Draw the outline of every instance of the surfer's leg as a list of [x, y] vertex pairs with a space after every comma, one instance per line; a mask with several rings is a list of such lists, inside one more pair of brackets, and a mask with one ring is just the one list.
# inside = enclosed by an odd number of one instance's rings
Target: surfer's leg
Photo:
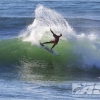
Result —
[[47, 44], [52, 42], [45, 42], [41, 44]]
[[51, 48], [51, 51], [56, 45], [55, 43]]
[[54, 41], [50, 41], [48, 42], [41, 43], [43, 44], [54, 43]]

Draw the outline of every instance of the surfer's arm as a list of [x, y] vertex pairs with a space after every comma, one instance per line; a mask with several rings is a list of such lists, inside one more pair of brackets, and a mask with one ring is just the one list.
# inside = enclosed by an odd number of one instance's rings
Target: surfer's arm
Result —
[[51, 29], [50, 27], [50, 30], [54, 36], [54, 33]]

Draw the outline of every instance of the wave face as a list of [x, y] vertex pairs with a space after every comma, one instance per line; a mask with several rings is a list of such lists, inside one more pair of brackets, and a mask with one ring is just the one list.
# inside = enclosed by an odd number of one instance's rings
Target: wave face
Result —
[[[15, 38], [16, 39], [12, 39], [4, 40], [0, 41], [0, 48], [1, 46], [0, 51], [1, 54], [0, 59], [0, 64], [9, 65], [15, 65], [20, 64], [20, 65], [24, 63], [25, 62], [34, 64], [33, 63], [33, 62], [37, 65], [35, 66], [40, 66], [39, 64], [41, 63], [41, 67], [43, 62], [43, 66], [56, 66], [54, 65], [62, 67], [63, 66], [67, 66], [68, 64], [69, 62], [69, 64], [77, 62], [76, 61], [76, 56], [78, 60], [79, 59], [76, 55], [72, 53], [72, 44], [71, 44], [68, 42], [61, 40], [62, 41], [58, 44], [60, 45], [56, 47], [55, 50], [59, 52], [60, 56], [56, 56], [43, 49], [44, 48], [33, 45], [32, 44], [27, 42], [23, 42], [22, 40]], [[50, 44], [49, 47], [51, 46]], [[63, 44], [65, 45], [62, 45]], [[71, 59], [68, 59], [69, 58]]]
[[[63, 17], [62, 15], [56, 12], [56, 11], [43, 6], [44, 5], [38, 5], [35, 10], [35, 18], [32, 24], [28, 26], [25, 30], [24, 29], [19, 37], [24, 41], [27, 41], [39, 46], [39, 42], [42, 41], [49, 41], [51, 38], [51, 34], [49, 30], [50, 28], [51, 27], [54, 32], [58, 34], [61, 33], [62, 33], [63, 36], [62, 39], [63, 40], [67, 42], [67, 41], [71, 44], [72, 44], [73, 53], [81, 56], [84, 63], [86, 65], [90, 67], [93, 66], [100, 66], [100, 44], [98, 35], [94, 34], [96, 33], [92, 33], [88, 34], [84, 33], [77, 34], [73, 29]], [[65, 45], [63, 49], [67, 47]], [[63, 58], [66, 59], [68, 58]], [[62, 45], [64, 45], [63, 43]]]
[[[48, 8], [41, 5], [38, 5], [35, 11], [35, 18], [32, 23], [26, 29], [22, 31], [18, 37], [19, 38], [8, 39], [0, 41], [0, 66], [18, 66], [12, 68], [17, 68], [21, 70], [23, 74], [24, 73], [28, 73], [27, 71], [29, 70], [29, 74], [32, 69], [32, 73], [39, 73], [43, 75], [45, 75], [45, 72], [48, 72], [50, 75], [52, 74], [60, 77], [61, 76], [65, 76], [66, 79], [66, 74], [72, 75], [75, 71], [76, 74], [74, 75], [79, 75], [79, 73], [89, 72], [93, 72], [95, 75], [99, 73], [100, 59], [100, 41], [98, 35], [97, 35], [93, 33], [89, 34], [83, 33], [77, 34], [69, 24], [63, 17], [62, 15], [53, 10]], [[50, 30], [50, 26], [54, 32], [58, 34], [62, 33], [63, 35], [59, 43], [54, 49], [56, 51], [60, 54], [60, 56], [56, 56], [43, 49], [39, 44], [40, 40], [42, 42], [51, 40], [53, 38], [51, 33]], [[49, 69], [51, 70], [52, 67], [54, 69], [52, 73], [51, 72], [49, 73], [48, 70]], [[46, 45], [51, 48], [52, 44], [51, 44]], [[4, 70], [4, 68], [2, 69], [1, 67], [1, 70]]]

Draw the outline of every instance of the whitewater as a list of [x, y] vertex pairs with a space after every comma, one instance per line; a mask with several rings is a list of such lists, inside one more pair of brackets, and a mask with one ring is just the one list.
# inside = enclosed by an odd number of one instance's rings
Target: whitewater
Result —
[[[36, 45], [39, 46], [40, 41], [44, 38], [45, 41], [50, 41], [48, 40], [52, 39], [52, 34], [50, 32], [50, 28], [57, 34], [62, 34], [62, 36], [61, 40], [63, 40], [72, 44], [73, 53], [81, 56], [82, 61], [83, 59], [84, 65], [81, 66], [86, 66], [90, 67], [97, 66], [99, 69], [100, 63], [100, 39], [98, 35], [99, 34], [92, 33], [86, 34], [88, 33], [82, 33], [78, 34], [72, 29], [74, 28], [69, 25], [67, 20], [59, 13], [54, 10], [53, 10], [42, 5], [38, 5], [35, 10], [35, 18], [33, 22], [29, 26], [28, 25], [26, 29], [21, 32], [19, 38], [20, 38], [24, 41], [31, 42], [32, 45]], [[65, 46], [63, 49], [66, 48]], [[65, 44], [60, 44], [63, 45]], [[66, 59], [65, 57], [64, 59]]]

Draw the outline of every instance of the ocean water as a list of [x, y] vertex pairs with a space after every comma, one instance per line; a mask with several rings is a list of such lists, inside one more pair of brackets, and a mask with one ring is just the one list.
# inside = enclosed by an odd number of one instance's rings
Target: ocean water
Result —
[[[74, 97], [72, 93], [72, 83], [85, 83], [92, 82], [92, 83], [100, 81], [100, 23], [100, 1], [98, 0], [92, 1], [94, 0], [79, 0], [53, 1], [49, 0], [45, 1], [23, 0], [1, 0], [0, 3], [0, 100], [84, 100], [82, 99], [91, 100], [99, 100], [100, 96], [90, 97], [92, 96], [82, 97]], [[39, 42], [49, 41], [53, 38], [51, 33], [50, 28], [57, 34], [62, 34], [59, 44], [53, 49], [59, 53], [59, 56], [54, 55], [45, 50], [40, 46]], [[50, 48], [53, 44], [46, 44]]]

